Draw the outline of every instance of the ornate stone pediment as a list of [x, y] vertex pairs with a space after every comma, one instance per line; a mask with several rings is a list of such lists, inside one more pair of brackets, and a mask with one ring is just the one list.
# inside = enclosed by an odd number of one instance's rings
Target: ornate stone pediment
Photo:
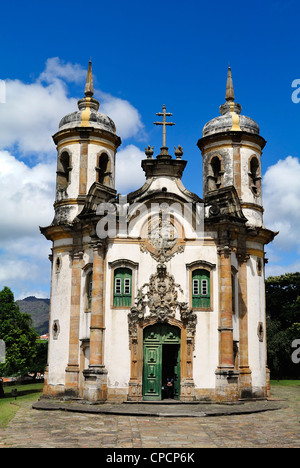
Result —
[[[170, 318], [174, 318], [177, 310], [180, 312], [181, 320], [186, 323], [189, 333], [194, 334], [197, 320], [196, 316], [193, 311], [188, 309], [188, 303], [178, 301], [178, 291], [183, 292], [179, 284], [175, 283], [174, 277], [168, 273], [165, 263], [158, 263], [156, 273], [151, 275], [148, 283], [144, 284], [139, 290], [135, 300], [135, 304], [128, 315], [130, 337], [133, 338], [137, 333], [137, 325], [145, 320], [154, 318], [159, 322], [167, 322]], [[145, 316], [148, 309], [149, 313], [146, 318]]]

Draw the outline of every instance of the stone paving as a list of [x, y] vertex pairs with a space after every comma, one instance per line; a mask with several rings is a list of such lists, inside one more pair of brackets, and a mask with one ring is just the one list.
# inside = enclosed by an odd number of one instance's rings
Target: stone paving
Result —
[[22, 403], [22, 407], [7, 427], [0, 431], [0, 448], [111, 448], [115, 449], [148, 448], [156, 449], [177, 448], [183, 449], [212, 448], [300, 448], [300, 387], [278, 387], [273, 389], [273, 396], [285, 401], [280, 409], [255, 413], [199, 417], [158, 417], [153, 415], [141, 416], [132, 414], [128, 415], [108, 414], [91, 414], [78, 412], [60, 411], [38, 411], [32, 408], [32, 404]]

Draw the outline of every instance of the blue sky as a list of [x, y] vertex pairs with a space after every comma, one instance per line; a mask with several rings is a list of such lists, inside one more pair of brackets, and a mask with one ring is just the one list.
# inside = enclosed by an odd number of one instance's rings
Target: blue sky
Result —
[[[188, 163], [183, 179], [184, 184], [192, 191], [202, 196], [202, 157], [196, 145], [206, 121], [219, 115], [219, 106], [224, 103], [227, 67], [231, 64], [236, 101], [242, 105], [242, 112], [256, 120], [267, 143], [262, 159], [264, 182], [265, 221], [268, 227], [282, 232], [267, 250], [268, 261], [267, 274], [279, 274], [289, 271], [300, 271], [300, 208], [300, 144], [299, 140], [300, 104], [292, 101], [292, 83], [300, 77], [299, 1], [214, 2], [190, 1], [140, 1], [88, 2], [55, 0], [49, 3], [33, 1], [12, 1], [1, 5], [0, 80], [6, 80], [6, 102], [0, 105], [0, 212], [2, 221], [0, 225], [0, 288], [9, 285], [18, 299], [32, 294], [41, 297], [49, 297], [50, 281], [50, 263], [47, 258], [51, 246], [39, 233], [38, 227], [52, 221], [55, 173], [55, 149], [51, 136], [56, 130], [61, 117], [76, 109], [76, 100], [82, 97], [87, 66], [90, 58], [93, 64], [95, 95], [101, 102], [100, 111], [110, 113], [116, 123], [123, 143], [119, 153], [119, 191], [125, 191], [140, 185], [142, 176], [139, 167], [144, 148], [149, 144], [158, 152], [161, 145], [161, 128], [152, 125], [164, 103], [172, 114], [172, 120], [177, 125], [167, 130], [167, 144], [172, 152], [175, 145], [181, 144]], [[130, 186], [126, 171], [129, 161], [131, 165]]]

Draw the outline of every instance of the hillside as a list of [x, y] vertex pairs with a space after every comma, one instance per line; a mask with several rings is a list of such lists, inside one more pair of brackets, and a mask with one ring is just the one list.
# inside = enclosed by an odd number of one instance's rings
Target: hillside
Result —
[[31, 316], [35, 330], [41, 335], [49, 332], [49, 315], [50, 299], [41, 299], [31, 296], [21, 300], [16, 301], [19, 307], [21, 312], [29, 314]]

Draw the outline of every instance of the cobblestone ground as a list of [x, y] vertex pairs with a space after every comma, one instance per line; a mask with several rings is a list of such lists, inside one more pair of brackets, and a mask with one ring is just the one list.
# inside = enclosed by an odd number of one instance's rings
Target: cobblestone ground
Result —
[[150, 448], [282, 448], [300, 448], [300, 387], [288, 388], [281, 387], [274, 390], [273, 396], [286, 399], [286, 407], [278, 410], [245, 415], [190, 418], [172, 418], [86, 414], [65, 412], [39, 411], [31, 409], [31, 405], [25, 404], [6, 428], [0, 431], [0, 448]]

